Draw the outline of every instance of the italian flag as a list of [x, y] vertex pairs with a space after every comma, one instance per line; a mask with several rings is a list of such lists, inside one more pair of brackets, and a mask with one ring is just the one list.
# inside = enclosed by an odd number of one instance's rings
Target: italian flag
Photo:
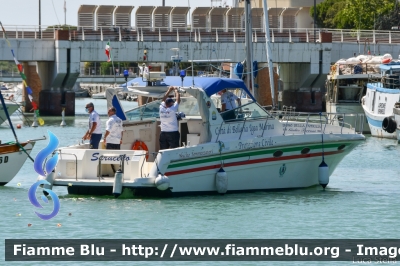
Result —
[[107, 62], [110, 62], [111, 58], [110, 59], [111, 52], [110, 54], [111, 49], [110, 44], [108, 41], [105, 47], [105, 53], [108, 59], [107, 58]]

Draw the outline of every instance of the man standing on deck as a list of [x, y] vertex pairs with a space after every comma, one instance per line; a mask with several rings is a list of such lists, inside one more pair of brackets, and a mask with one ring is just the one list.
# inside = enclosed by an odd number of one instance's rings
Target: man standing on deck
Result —
[[113, 107], [109, 108], [108, 113], [109, 118], [107, 122], [106, 123], [106, 132], [104, 136], [104, 143], [106, 143], [106, 149], [116, 150], [120, 150], [120, 146], [122, 143], [122, 135], [123, 129], [122, 120], [117, 116], [116, 115], [116, 108]]
[[[237, 108], [237, 104], [239, 105], [240, 107], [241, 102], [239, 97], [238, 97], [233, 93], [229, 91], [226, 90], [228, 89], [226, 89], [222, 90], [223, 94], [221, 96], [221, 100], [222, 108], [221, 110], [222, 112], [231, 110]], [[236, 104], [235, 100], [238, 103]]]
[[[164, 96], [161, 104], [159, 108], [160, 119], [161, 125], [161, 132], [159, 140], [160, 144], [160, 150], [166, 149], [175, 148], [179, 147], [179, 143], [180, 135], [178, 125], [178, 121], [176, 115], [176, 111], [177, 113], [180, 101], [180, 95], [177, 87], [170, 86]], [[175, 95], [176, 101], [168, 97], [171, 91], [175, 90]]]
[[101, 139], [102, 133], [101, 127], [101, 123], [99, 115], [94, 109], [94, 105], [91, 101], [90, 103], [86, 104], [86, 112], [89, 113], [89, 128], [86, 133], [83, 137], [83, 140], [90, 140], [90, 149], [98, 149], [99, 143]]

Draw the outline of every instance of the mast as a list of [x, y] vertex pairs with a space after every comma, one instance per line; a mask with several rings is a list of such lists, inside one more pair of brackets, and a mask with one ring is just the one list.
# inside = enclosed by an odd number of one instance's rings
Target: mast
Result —
[[254, 86], [253, 87], [254, 81], [253, 65], [252, 50], [252, 34], [251, 13], [251, 9], [250, 0], [246, 0], [245, 3], [245, 29], [246, 57], [246, 70], [247, 74], [246, 81], [246, 85], [250, 91], [251, 89], [253, 94], [253, 95], [256, 100], [258, 100], [258, 92]]
[[266, 44], [267, 57], [269, 70], [269, 75], [271, 92], [272, 104], [273, 109], [275, 109], [276, 105], [275, 98], [275, 91], [274, 82], [273, 69], [272, 52], [270, 46], [269, 22], [268, 14], [267, 1], [263, 0], [263, 7], [265, 24]]

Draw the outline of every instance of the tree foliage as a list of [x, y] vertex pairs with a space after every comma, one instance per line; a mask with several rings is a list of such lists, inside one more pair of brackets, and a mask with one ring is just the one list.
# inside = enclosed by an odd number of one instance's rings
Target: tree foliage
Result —
[[[397, 0], [325, 0], [325, 1], [317, 5], [316, 11], [317, 15], [316, 23], [318, 27], [323, 28], [355, 29], [376, 29], [377, 21], [381, 21], [383, 17], [393, 16], [396, 14], [392, 11], [397, 8]], [[314, 6], [310, 10], [310, 14], [313, 18], [314, 12]]]

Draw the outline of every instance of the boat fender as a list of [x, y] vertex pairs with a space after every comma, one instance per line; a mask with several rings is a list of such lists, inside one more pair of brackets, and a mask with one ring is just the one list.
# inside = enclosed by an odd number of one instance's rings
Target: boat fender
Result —
[[120, 169], [116, 171], [113, 186], [113, 195], [116, 197], [120, 196], [121, 192], [122, 194], [123, 175], [122, 171]]
[[391, 134], [392, 133], [394, 133], [397, 127], [397, 124], [393, 116], [388, 116], [390, 117], [385, 117], [383, 121], [382, 122], [382, 129], [387, 132]]
[[145, 150], [147, 152], [146, 155], [146, 161], [147, 161], [149, 156], [148, 152], [148, 148], [146, 144], [142, 141], [138, 140], [134, 142], [132, 146], [132, 150]]
[[170, 182], [168, 177], [159, 173], [155, 180], [155, 185], [157, 188], [158, 189], [163, 191], [168, 189], [170, 185]]
[[48, 189], [52, 190], [53, 185], [55, 177], [55, 172], [51, 171], [53, 172], [50, 172], [47, 176], [46, 174], [45, 180], [50, 184], [45, 184], [42, 186], [46, 189]]
[[318, 171], [318, 176], [319, 184], [325, 189], [329, 182], [329, 168], [327, 164], [323, 160], [319, 166]]
[[221, 167], [216, 174], [216, 177], [215, 182], [218, 193], [224, 194], [227, 192], [228, 186], [228, 179], [227, 174], [222, 167]]

